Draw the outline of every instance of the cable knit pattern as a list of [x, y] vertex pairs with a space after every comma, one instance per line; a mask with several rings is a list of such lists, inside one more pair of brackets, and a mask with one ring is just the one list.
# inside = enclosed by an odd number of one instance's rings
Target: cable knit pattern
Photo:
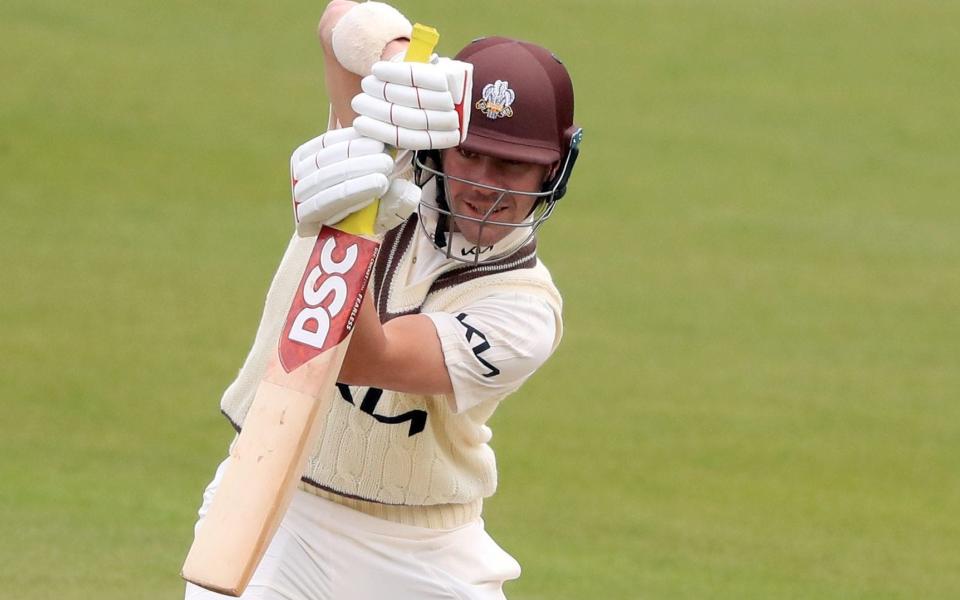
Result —
[[[445, 396], [423, 396], [366, 388], [341, 386], [349, 395], [334, 389], [322, 416], [323, 432], [310, 457], [301, 488], [381, 518], [430, 527], [453, 527], [478, 517], [483, 498], [493, 495], [498, 481], [494, 453], [487, 443], [492, 434], [486, 424], [502, 397], [491, 397], [469, 410], [454, 414]], [[418, 224], [414, 215], [406, 224], [390, 233], [384, 242], [374, 273], [373, 291], [383, 321], [414, 312], [455, 312], [488, 295], [506, 291], [535, 295], [546, 300], [555, 310], [558, 341], [561, 330], [561, 300], [547, 270], [536, 258], [533, 245], [497, 265], [463, 266], [458, 262], [431, 281], [405, 286], [410, 279]], [[241, 428], [269, 355], [273, 352], [287, 308], [300, 279], [313, 241], [293, 238], [267, 296], [263, 317], [254, 345], [236, 381], [225, 392], [220, 407], [237, 429]]]

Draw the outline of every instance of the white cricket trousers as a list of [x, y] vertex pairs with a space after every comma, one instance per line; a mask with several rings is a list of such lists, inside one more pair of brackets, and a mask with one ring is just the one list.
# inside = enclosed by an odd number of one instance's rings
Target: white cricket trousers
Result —
[[[454, 529], [439, 530], [396, 523], [370, 516], [298, 489], [286, 515], [242, 598], [250, 600], [504, 600], [503, 583], [520, 577], [520, 567], [515, 559], [499, 547], [485, 531], [482, 519]], [[231, 598], [187, 583], [184, 600], [225, 600]], [[206, 513], [225, 466], [223, 462], [205, 492], [198, 527]]]

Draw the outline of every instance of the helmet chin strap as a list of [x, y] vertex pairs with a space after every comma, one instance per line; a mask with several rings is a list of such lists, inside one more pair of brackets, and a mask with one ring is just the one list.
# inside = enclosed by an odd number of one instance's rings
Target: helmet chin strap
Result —
[[[452, 235], [452, 224], [444, 212], [437, 212], [437, 222], [433, 235], [434, 245], [439, 249], [444, 249], [447, 245], [447, 233], [448, 226]], [[450, 211], [446, 198], [445, 186], [437, 186], [437, 178], [433, 177], [427, 184], [428, 186], [432, 186], [437, 205], [442, 209], [446, 211]], [[426, 191], [426, 186], [424, 186], [424, 191]]]

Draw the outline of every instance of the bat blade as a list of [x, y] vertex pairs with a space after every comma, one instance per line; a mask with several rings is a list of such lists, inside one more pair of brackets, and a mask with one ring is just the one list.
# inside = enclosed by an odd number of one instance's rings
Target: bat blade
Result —
[[287, 509], [320, 429], [315, 423], [323, 405], [333, 391], [346, 352], [356, 315], [362, 302], [378, 248], [377, 242], [325, 226], [319, 233], [285, 323], [275, 356], [246, 416], [241, 433], [233, 444], [225, 471], [185, 561], [181, 574], [188, 581], [222, 594], [238, 596], [243, 593]]
[[295, 467], [305, 462], [304, 449], [309, 448], [312, 440], [304, 437], [313, 431], [304, 425], [314, 421], [319, 404], [313, 396], [298, 394], [289, 389], [264, 381], [259, 386], [256, 399], [247, 417], [248, 423], [232, 448], [229, 462], [208, 513], [204, 518], [182, 569], [182, 577], [211, 591], [238, 597], [243, 593], [292, 498], [293, 482], [300, 477], [301, 469]]

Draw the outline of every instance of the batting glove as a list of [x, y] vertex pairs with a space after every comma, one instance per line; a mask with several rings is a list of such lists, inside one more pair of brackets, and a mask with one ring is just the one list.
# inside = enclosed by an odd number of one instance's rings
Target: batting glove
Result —
[[470, 110], [463, 110], [463, 103], [471, 100], [473, 64], [434, 56], [430, 63], [379, 61], [372, 66], [372, 73], [360, 82], [363, 92], [352, 99], [352, 108], [359, 115], [352, 124], [361, 134], [399, 148], [414, 150], [425, 150], [455, 147], [466, 137]]
[[383, 142], [363, 137], [352, 127], [330, 131], [303, 144], [293, 152], [290, 162], [294, 216], [298, 234], [303, 237], [316, 235], [322, 225], [334, 225], [379, 198], [380, 202], [375, 225], [375, 234], [380, 235], [404, 221], [415, 210], [420, 198], [420, 188], [405, 179], [390, 179], [395, 167], [394, 159], [387, 153]]

